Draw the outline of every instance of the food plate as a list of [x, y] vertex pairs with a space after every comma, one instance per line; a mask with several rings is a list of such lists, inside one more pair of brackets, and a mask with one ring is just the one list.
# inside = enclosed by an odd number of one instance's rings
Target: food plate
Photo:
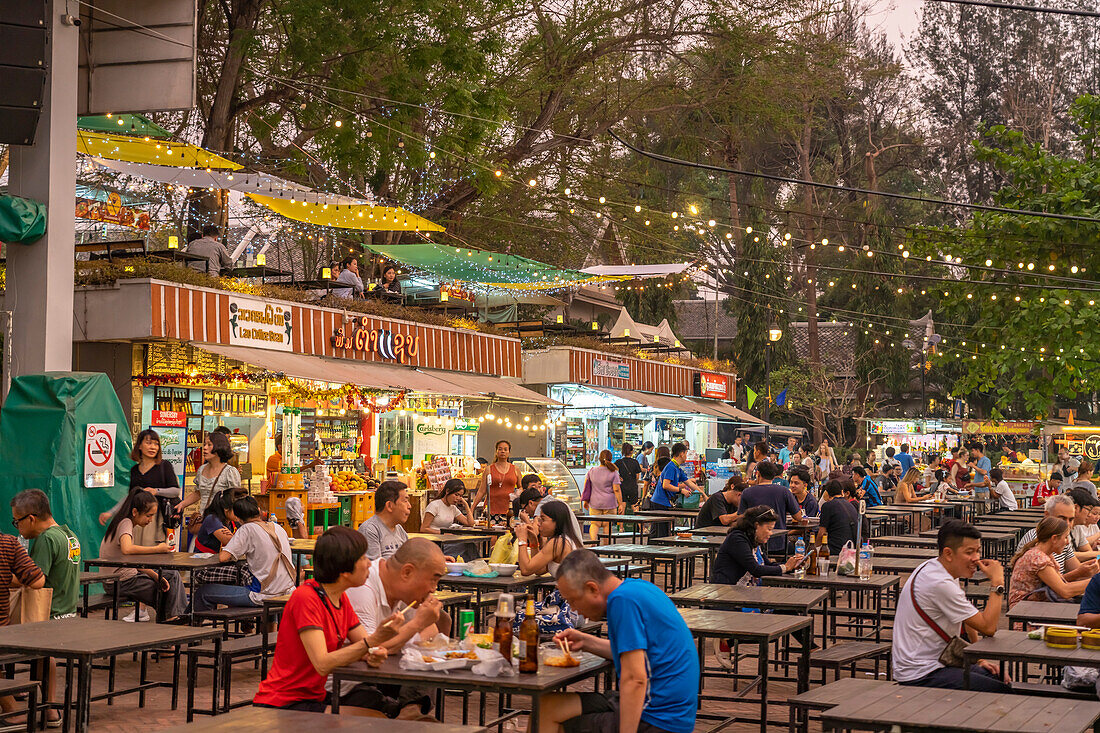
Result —
[[490, 563], [490, 567], [500, 575], [503, 576], [509, 576], [514, 574], [518, 569], [518, 565], [512, 564]]

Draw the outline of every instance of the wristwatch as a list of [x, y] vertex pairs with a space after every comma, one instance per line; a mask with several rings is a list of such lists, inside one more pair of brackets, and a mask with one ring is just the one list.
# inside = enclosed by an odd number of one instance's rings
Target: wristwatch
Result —
[[1006, 590], [1004, 585], [999, 585], [991, 589], [993, 593], [995, 593], [1001, 596], [1004, 596]]

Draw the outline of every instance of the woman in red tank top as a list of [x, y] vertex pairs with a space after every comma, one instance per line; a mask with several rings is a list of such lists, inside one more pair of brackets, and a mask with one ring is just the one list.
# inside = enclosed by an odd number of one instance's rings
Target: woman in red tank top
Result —
[[495, 462], [489, 465], [483, 474], [481, 483], [471, 506], [476, 508], [488, 493], [488, 512], [494, 520], [506, 518], [511, 500], [511, 494], [515, 491], [520, 479], [519, 472], [509, 459], [511, 446], [507, 440], [499, 440], [495, 447]]

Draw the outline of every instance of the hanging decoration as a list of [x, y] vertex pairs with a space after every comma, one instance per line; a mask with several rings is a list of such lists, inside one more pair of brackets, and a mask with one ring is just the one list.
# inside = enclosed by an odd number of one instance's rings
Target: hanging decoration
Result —
[[234, 371], [226, 373], [175, 373], [139, 376], [133, 380], [142, 386], [161, 385], [176, 385], [200, 388], [214, 386], [230, 388], [237, 387], [270, 385], [275, 388], [287, 392], [295, 400], [329, 401], [340, 400], [352, 408], [377, 413], [404, 408], [408, 389], [398, 392], [362, 387], [355, 385], [340, 385], [333, 387], [315, 387], [280, 372], [261, 371], [257, 372]]
[[142, 137], [85, 131], [78, 132], [78, 152], [95, 157], [138, 163], [193, 168], [210, 168], [240, 170], [242, 166], [216, 154], [190, 144]]
[[322, 226], [345, 229], [369, 231], [444, 231], [443, 227], [429, 220], [398, 207], [378, 206], [369, 203], [347, 204], [333, 204], [291, 200], [253, 193], [248, 193], [249, 198], [279, 214], [293, 220]]

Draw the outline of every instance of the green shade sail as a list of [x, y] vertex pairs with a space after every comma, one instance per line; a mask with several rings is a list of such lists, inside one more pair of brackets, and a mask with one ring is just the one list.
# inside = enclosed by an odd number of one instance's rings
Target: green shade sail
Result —
[[77, 125], [78, 129], [101, 132], [146, 136], [166, 139], [171, 136], [169, 132], [142, 115], [138, 114], [114, 114], [109, 117], [103, 115], [78, 117]]
[[423, 243], [371, 248], [374, 252], [438, 280], [463, 283], [473, 286], [521, 290], [549, 290], [576, 287], [601, 282], [622, 280], [627, 278], [592, 275], [575, 270], [558, 268], [542, 262], [519, 256], [432, 243]]

